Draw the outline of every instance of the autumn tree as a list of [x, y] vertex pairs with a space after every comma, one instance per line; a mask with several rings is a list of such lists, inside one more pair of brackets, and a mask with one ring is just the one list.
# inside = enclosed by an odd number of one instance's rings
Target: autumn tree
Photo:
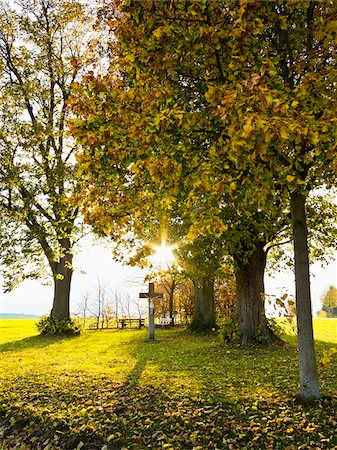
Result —
[[175, 310], [177, 314], [175, 324], [179, 323], [181, 324], [188, 325], [193, 317], [195, 306], [195, 293], [193, 284], [191, 280], [185, 279], [184, 283], [180, 283], [176, 288], [175, 295]]
[[68, 318], [70, 288], [73, 271], [73, 259], [74, 245], [82, 233], [82, 226], [75, 200], [79, 193], [80, 180], [77, 176], [74, 155], [76, 144], [67, 134], [67, 122], [69, 115], [67, 104], [72, 84], [80, 75], [79, 65], [84, 62], [84, 56], [88, 47], [86, 42], [90, 25], [86, 17], [83, 5], [77, 1], [63, 2], [51, 0], [23, 0], [17, 2], [14, 10], [4, 3], [1, 7], [0, 30], [0, 122], [0, 151], [1, 167], [0, 171], [1, 245], [0, 253], [6, 290], [10, 290], [24, 279], [43, 277], [48, 268], [52, 274], [54, 286], [54, 296], [51, 314], [52, 318]]
[[335, 30], [336, 4], [311, 2], [247, 2], [241, 4], [237, 33], [240, 38], [236, 43], [232, 57], [233, 76], [231, 88], [225, 88], [214, 105], [223, 122], [229, 148], [238, 156], [255, 162], [257, 168], [253, 172], [267, 188], [267, 177], [260, 172], [266, 167], [271, 171], [273, 180], [266, 191], [287, 189], [289, 193], [295, 257], [296, 295], [301, 394], [307, 402], [320, 398], [313, 340], [309, 274], [308, 233], [306, 211], [306, 199], [313, 188], [323, 183], [334, 183], [336, 128], [333, 110], [337, 98], [334, 80], [336, 75]]
[[[202, 234], [220, 235], [228, 230], [222, 214], [230, 202], [254, 227], [261, 223], [254, 218], [269, 216], [273, 219], [252, 237], [250, 227], [244, 229], [232, 243], [238, 268], [237, 279], [246, 275], [245, 264], [256, 265], [249, 259], [267, 245], [265, 233], [287, 209], [291, 211], [295, 252], [301, 391], [304, 399], [310, 401], [319, 397], [312, 331], [305, 201], [309, 191], [325, 182], [329, 183], [333, 175], [336, 125], [333, 113], [335, 98], [335, 5], [314, 2], [202, 1], [181, 1], [162, 2], [109, 2], [105, 11], [109, 25], [116, 38], [112, 46], [113, 66], [109, 77], [87, 78], [82, 99], [76, 99], [75, 105], [85, 119], [72, 127], [86, 147], [80, 158], [82, 167], [93, 174], [88, 181], [89, 216], [107, 230], [116, 228], [119, 216], [123, 224], [139, 222], [142, 200], [147, 211], [172, 209], [183, 191], [185, 197], [184, 208], [190, 219], [190, 240]], [[129, 211], [131, 199], [136, 206], [136, 213], [118, 215], [121, 210]], [[113, 205], [113, 211], [104, 217], [99, 213], [107, 207]], [[258, 258], [262, 272], [265, 262], [259, 253]], [[261, 302], [260, 296], [253, 295], [254, 302]], [[243, 316], [251, 311], [251, 307], [245, 307]], [[248, 342], [254, 333], [248, 332]]]
[[[118, 39], [114, 49], [120, 59], [112, 63], [113, 76], [97, 77], [90, 75], [84, 80], [83, 95], [74, 96], [72, 104], [81, 118], [72, 124], [73, 131], [83, 146], [84, 151], [79, 157], [87, 188], [85, 195], [88, 207], [84, 211], [86, 218], [96, 229], [110, 234], [128, 228], [141, 235], [150, 215], [159, 217], [172, 215], [184, 223], [188, 238], [198, 249], [198, 241], [209, 242], [209, 248], [203, 248], [204, 263], [200, 258], [196, 267], [211, 267], [216, 260], [213, 247], [218, 246], [217, 253], [223, 254], [224, 233], [237, 263], [243, 266], [239, 272], [257, 278], [255, 273], [246, 270], [247, 256], [257, 244], [263, 247], [266, 241], [260, 226], [251, 243], [247, 241], [252, 232], [235, 227], [237, 237], [232, 241], [228, 237], [228, 225], [239, 201], [233, 194], [237, 188], [231, 167], [219, 159], [211, 144], [219, 138], [218, 119], [206, 99], [209, 69], [218, 83], [223, 83], [218, 61], [213, 52], [214, 40], [218, 38], [212, 25], [196, 3], [185, 11], [183, 3], [179, 3], [176, 10], [169, 2], [153, 10], [147, 9], [148, 5], [130, 4], [130, 14], [123, 15], [123, 20], [109, 21]], [[257, 307], [243, 320], [252, 322], [252, 327], [242, 327], [243, 344], [254, 340], [257, 330], [266, 329], [261, 296], [263, 285], [260, 274], [253, 294], [247, 297], [247, 289], [240, 290], [239, 299], [248, 299]], [[199, 33], [199, 26], [205, 28], [205, 45], [213, 51], [200, 53], [185, 37], [186, 33]], [[205, 276], [214, 278], [215, 274], [203, 272], [194, 280], [199, 299], [211, 298], [213, 280], [202, 290]], [[178, 49], [176, 64], [170, 56], [177, 35], [183, 43]], [[215, 18], [221, 10], [215, 2], [211, 7]], [[254, 220], [253, 205], [246, 224]], [[206, 303], [213, 306], [212, 323], [214, 327], [214, 300]], [[146, 12], [140, 28], [137, 18]], [[222, 212], [230, 200], [225, 221]], [[164, 14], [174, 14], [171, 23]], [[240, 202], [247, 203], [247, 198], [241, 194]], [[260, 268], [263, 277], [265, 261]], [[146, 65], [149, 57], [152, 65]], [[207, 290], [208, 296], [200, 295]], [[237, 282], [242, 285], [242, 276]], [[163, 58], [168, 64], [162, 65]], [[214, 246], [211, 241], [220, 243]]]
[[219, 274], [219, 278], [215, 281], [214, 292], [215, 302], [216, 306], [217, 314], [220, 319], [229, 318], [233, 318], [235, 314], [235, 306], [236, 302], [235, 289], [235, 278], [234, 274], [233, 269], [229, 264], [225, 264], [223, 272]]
[[327, 312], [327, 317], [336, 317], [337, 315], [337, 289], [335, 286], [331, 285], [325, 291], [322, 296], [321, 298], [322, 306], [322, 310]]
[[168, 316], [170, 320], [170, 325], [174, 327], [175, 319], [175, 294], [177, 289], [184, 279], [182, 274], [180, 270], [174, 266], [169, 268], [157, 271], [152, 275], [146, 278], [153, 280], [156, 286], [156, 290], [164, 294], [162, 305], [162, 309], [161, 314], [164, 316]]
[[[73, 97], [73, 105], [80, 117], [73, 125], [73, 131], [85, 149], [79, 158], [87, 184], [86, 196], [89, 207], [84, 210], [87, 219], [98, 231], [119, 234], [126, 226], [139, 236], [152, 220], [148, 217], [172, 217], [170, 234], [179, 225], [191, 243], [192, 253], [198, 252], [193, 277], [195, 282], [196, 302], [194, 326], [202, 329], [214, 327], [215, 313], [212, 285], [216, 276], [214, 266], [220, 267], [220, 261], [224, 254], [231, 254], [237, 266], [237, 309], [243, 345], [254, 341], [257, 335], [265, 334], [266, 341], [274, 339], [265, 320], [263, 298], [263, 280], [266, 258], [264, 247], [271, 239], [282, 215], [282, 199], [269, 199], [273, 208], [259, 195], [247, 195], [255, 186], [246, 176], [244, 191], [238, 189], [236, 178], [242, 176], [229, 157], [221, 153], [223, 142], [218, 118], [208, 100], [209, 78], [220, 85], [224, 84], [223, 75], [226, 65], [221, 69], [220, 59], [227, 61], [227, 49], [217, 48], [214, 55], [214, 42], [219, 39], [209, 17], [230, 14], [221, 4], [212, 3], [208, 12], [198, 2], [185, 8], [183, 1], [174, 6], [169, 2], [156, 8], [130, 3], [127, 15], [123, 12], [118, 21], [108, 21], [118, 39], [112, 43], [119, 60], [113, 60], [114, 76], [100, 77], [88, 76], [83, 86], [83, 95]], [[175, 60], [170, 56], [178, 35], [181, 40]], [[204, 39], [191, 42], [185, 39], [186, 33], [197, 36], [201, 33]], [[278, 204], [276, 213], [270, 214], [273, 209]], [[228, 33], [232, 29], [229, 20]], [[146, 64], [150, 57], [151, 65]]]
[[218, 241], [209, 236], [199, 236], [191, 242], [187, 242], [183, 247], [178, 250], [181, 263], [185, 276], [189, 278], [193, 283], [194, 291], [194, 310], [192, 320], [189, 326], [190, 331], [203, 332], [210, 332], [216, 325], [216, 310], [214, 292], [214, 285], [223, 260], [224, 254], [221, 243], [221, 237]]

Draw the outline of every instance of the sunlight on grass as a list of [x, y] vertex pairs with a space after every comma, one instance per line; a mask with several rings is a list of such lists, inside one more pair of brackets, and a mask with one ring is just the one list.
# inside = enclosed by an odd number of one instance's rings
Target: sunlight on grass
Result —
[[72, 373], [103, 374], [111, 373], [118, 379], [123, 379], [136, 361], [135, 357], [130, 356], [127, 345], [130, 339], [130, 333], [115, 332], [103, 330], [98, 332], [88, 331], [78, 337], [67, 338], [59, 337], [37, 336], [33, 327], [27, 323], [28, 327], [24, 326], [26, 333], [10, 328], [13, 342], [9, 343], [8, 336], [1, 340], [0, 349], [6, 352], [6, 361], [0, 362], [0, 368], [15, 371], [17, 367], [21, 373], [26, 372], [40, 373], [42, 377], [44, 372], [50, 372], [68, 375]]
[[7, 342], [11, 342], [18, 341], [25, 338], [34, 336], [39, 335], [35, 325], [37, 321], [36, 320], [28, 319], [21, 320], [17, 319], [13, 320], [8, 320], [0, 319], [0, 345]]
[[333, 343], [337, 344], [337, 319], [317, 319], [319, 318], [313, 320], [314, 326], [314, 335], [316, 340]]
[[[31, 446], [35, 439], [42, 444], [33, 428], [49, 430], [44, 439], [51, 448], [75, 448], [82, 441], [91, 443], [88, 448], [100, 448], [105, 445], [109, 448], [161, 448], [166, 441], [166, 448], [185, 449], [192, 448], [191, 439], [207, 449], [207, 438], [217, 440], [219, 448], [223, 448], [221, 433], [230, 436], [238, 449], [250, 436], [251, 423], [255, 422], [257, 444], [267, 420], [274, 432], [270, 434], [270, 448], [284, 448], [293, 442], [291, 437], [296, 427], [287, 425], [289, 418], [300, 426], [312, 426], [318, 436], [330, 433], [320, 428], [320, 421], [311, 422], [300, 404], [296, 405], [294, 399], [298, 392], [298, 368], [295, 336], [289, 336], [286, 344], [264, 347], [239, 348], [221, 345], [216, 335], [199, 336], [180, 330], [158, 330], [156, 342], [146, 342], [146, 330], [111, 330], [87, 331], [80, 336], [70, 338], [37, 336], [33, 321], [1, 321], [0, 322], [0, 377], [3, 381], [0, 391], [0, 412], [6, 419], [8, 431], [24, 442], [28, 437]], [[336, 330], [337, 320], [315, 320], [318, 355], [337, 343]], [[336, 407], [336, 360], [330, 369], [321, 369], [320, 380], [325, 395], [330, 395], [334, 403], [325, 405], [319, 412], [323, 416]], [[229, 422], [236, 417], [240, 419], [244, 432]], [[301, 433], [295, 437], [306, 446], [306, 437]], [[330, 431], [329, 418], [321, 419]], [[277, 447], [276, 442], [283, 442], [284, 447]], [[8, 437], [8, 449], [12, 442]], [[16, 434], [22, 429], [21, 436]], [[199, 429], [204, 431], [198, 436]]]

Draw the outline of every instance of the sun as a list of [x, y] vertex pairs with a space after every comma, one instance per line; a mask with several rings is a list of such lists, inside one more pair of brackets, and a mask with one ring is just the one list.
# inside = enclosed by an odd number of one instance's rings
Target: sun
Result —
[[152, 264], [155, 266], [158, 266], [162, 268], [168, 268], [174, 263], [175, 259], [173, 252], [173, 247], [168, 246], [164, 244], [162, 244], [162, 245], [154, 247], [154, 252], [151, 257]]

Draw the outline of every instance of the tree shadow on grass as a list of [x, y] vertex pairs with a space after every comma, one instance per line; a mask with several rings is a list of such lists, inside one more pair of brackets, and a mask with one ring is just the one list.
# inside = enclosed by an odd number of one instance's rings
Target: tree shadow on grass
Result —
[[[126, 382], [116, 383], [107, 376], [99, 377], [74, 375], [58, 384], [38, 381], [30, 382], [29, 389], [23, 391], [24, 396], [20, 405], [8, 405], [3, 420], [3, 448], [11, 448], [18, 444], [23, 448], [47, 448], [72, 450], [81, 445], [84, 450], [99, 450], [104, 446], [108, 450], [115, 450], [125, 448], [138, 450], [148, 448], [171, 448], [177, 450], [189, 450], [195, 448], [229, 448], [238, 449], [248, 446], [252, 449], [285, 448], [295, 443], [303, 448], [335, 448], [337, 441], [326, 441], [321, 447], [322, 439], [330, 439], [334, 432], [335, 405], [330, 402], [313, 412], [311, 422], [311, 412], [292, 399], [261, 399], [258, 404], [248, 396], [240, 402], [234, 402], [220, 395], [216, 401], [209, 402], [207, 396], [172, 390], [165, 384], [138, 383], [145, 360], [134, 366]], [[310, 433], [304, 433], [304, 427], [310, 427]]]
[[147, 359], [146, 358], [142, 358], [137, 360], [132, 369], [127, 376], [125, 381], [125, 385], [128, 386], [136, 386], [140, 384], [140, 382], [141, 376], [145, 368], [147, 363]]
[[[82, 450], [99, 450], [105, 445], [107, 450], [158, 448], [170, 448], [185, 450], [196, 448], [242, 448], [265, 449], [269, 448], [282, 449], [296, 445], [305, 448], [335, 448], [335, 417], [336, 399], [309, 409], [294, 400], [291, 394], [257, 397], [251, 392], [240, 392], [240, 384], [232, 383], [238, 394], [228, 393], [234, 376], [243, 382], [261, 385], [268, 383], [266, 375], [267, 366], [284, 378], [291, 369], [296, 353], [293, 343], [285, 348], [268, 348], [232, 349], [216, 345], [208, 346], [205, 339], [173, 339], [171, 334], [161, 334], [158, 342], [150, 343], [133, 338], [129, 341], [130, 355], [136, 361], [123, 382], [117, 382], [108, 374], [71, 374], [58, 380], [53, 374], [47, 374], [44, 379], [25, 378], [15, 382], [20, 402], [16, 404], [8, 403], [3, 411], [4, 443], [6, 448], [11, 448], [18, 443], [24, 448], [44, 448], [47, 444], [54, 449], [75, 449], [82, 442]], [[181, 373], [187, 373], [190, 378], [198, 381], [201, 391], [194, 391], [188, 386], [175, 385], [173, 379]], [[158, 376], [157, 381], [151, 375], [144, 377], [147, 364], [155, 365], [154, 376]], [[320, 343], [320, 349], [331, 347], [329, 343]], [[295, 377], [297, 373], [296, 367], [292, 370]]]
[[4, 343], [0, 345], [0, 352], [21, 351], [21, 350], [30, 349], [34, 348], [35, 349], [46, 347], [65, 340], [74, 339], [79, 336], [54, 336], [39, 335], [31, 337], [25, 338], [21, 340]]
[[[148, 362], [154, 367], [153, 372], [158, 371], [171, 387], [175, 385], [178, 389], [185, 383], [185, 387], [192, 395], [194, 388], [215, 401], [221, 396], [238, 400], [250, 395], [252, 399], [258, 399], [280, 396], [285, 399], [292, 399], [299, 395], [299, 377], [297, 343], [297, 339], [294, 335], [288, 342], [276, 343], [268, 346], [234, 347], [222, 345], [215, 338], [212, 345], [204, 345], [208, 338], [200, 337], [194, 337], [194, 343], [188, 335], [181, 334], [182, 339], [172, 339], [172, 334], [161, 334], [156, 345], [138, 342], [132, 349], [131, 354], [139, 360], [138, 365], [143, 359], [142, 371]], [[335, 397], [337, 392], [336, 377], [337, 355], [333, 355], [332, 360], [332, 367], [320, 368], [321, 395], [324, 397], [333, 395]], [[318, 366], [325, 351], [337, 347], [337, 343], [315, 340]], [[190, 339], [188, 345], [183, 345], [186, 338]]]

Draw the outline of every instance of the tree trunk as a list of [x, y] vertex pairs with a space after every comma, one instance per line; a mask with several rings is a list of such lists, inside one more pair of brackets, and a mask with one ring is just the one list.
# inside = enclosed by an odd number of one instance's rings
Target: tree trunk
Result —
[[170, 326], [174, 327], [174, 293], [176, 285], [176, 282], [173, 280], [170, 286], [169, 297], [169, 310]]
[[195, 308], [194, 317], [189, 327], [190, 331], [204, 332], [211, 331], [215, 327], [216, 323], [215, 311], [214, 292], [214, 280], [204, 275], [199, 281], [193, 281], [194, 285], [195, 293]]
[[276, 339], [275, 335], [268, 327], [265, 315], [264, 300], [264, 275], [266, 263], [266, 253], [264, 250], [264, 243], [258, 242], [253, 254], [249, 257], [247, 261], [236, 260], [236, 314], [239, 326], [240, 336], [240, 341], [241, 345], [248, 345], [257, 342], [264, 342], [269, 343]]
[[312, 402], [320, 398], [319, 386], [314, 343], [311, 304], [309, 264], [307, 234], [307, 224], [305, 206], [306, 199], [304, 195], [294, 191], [291, 195], [291, 210], [294, 248], [295, 270], [296, 298], [297, 323], [298, 335], [298, 347], [300, 382], [300, 390], [302, 399], [307, 402]]
[[70, 289], [72, 276], [73, 272], [72, 263], [73, 256], [71, 252], [71, 246], [69, 238], [61, 239], [61, 244], [64, 254], [64, 255], [60, 257], [59, 261], [52, 264], [52, 269], [54, 281], [54, 291], [53, 306], [51, 312], [51, 317], [55, 318], [68, 319], [70, 316]]

